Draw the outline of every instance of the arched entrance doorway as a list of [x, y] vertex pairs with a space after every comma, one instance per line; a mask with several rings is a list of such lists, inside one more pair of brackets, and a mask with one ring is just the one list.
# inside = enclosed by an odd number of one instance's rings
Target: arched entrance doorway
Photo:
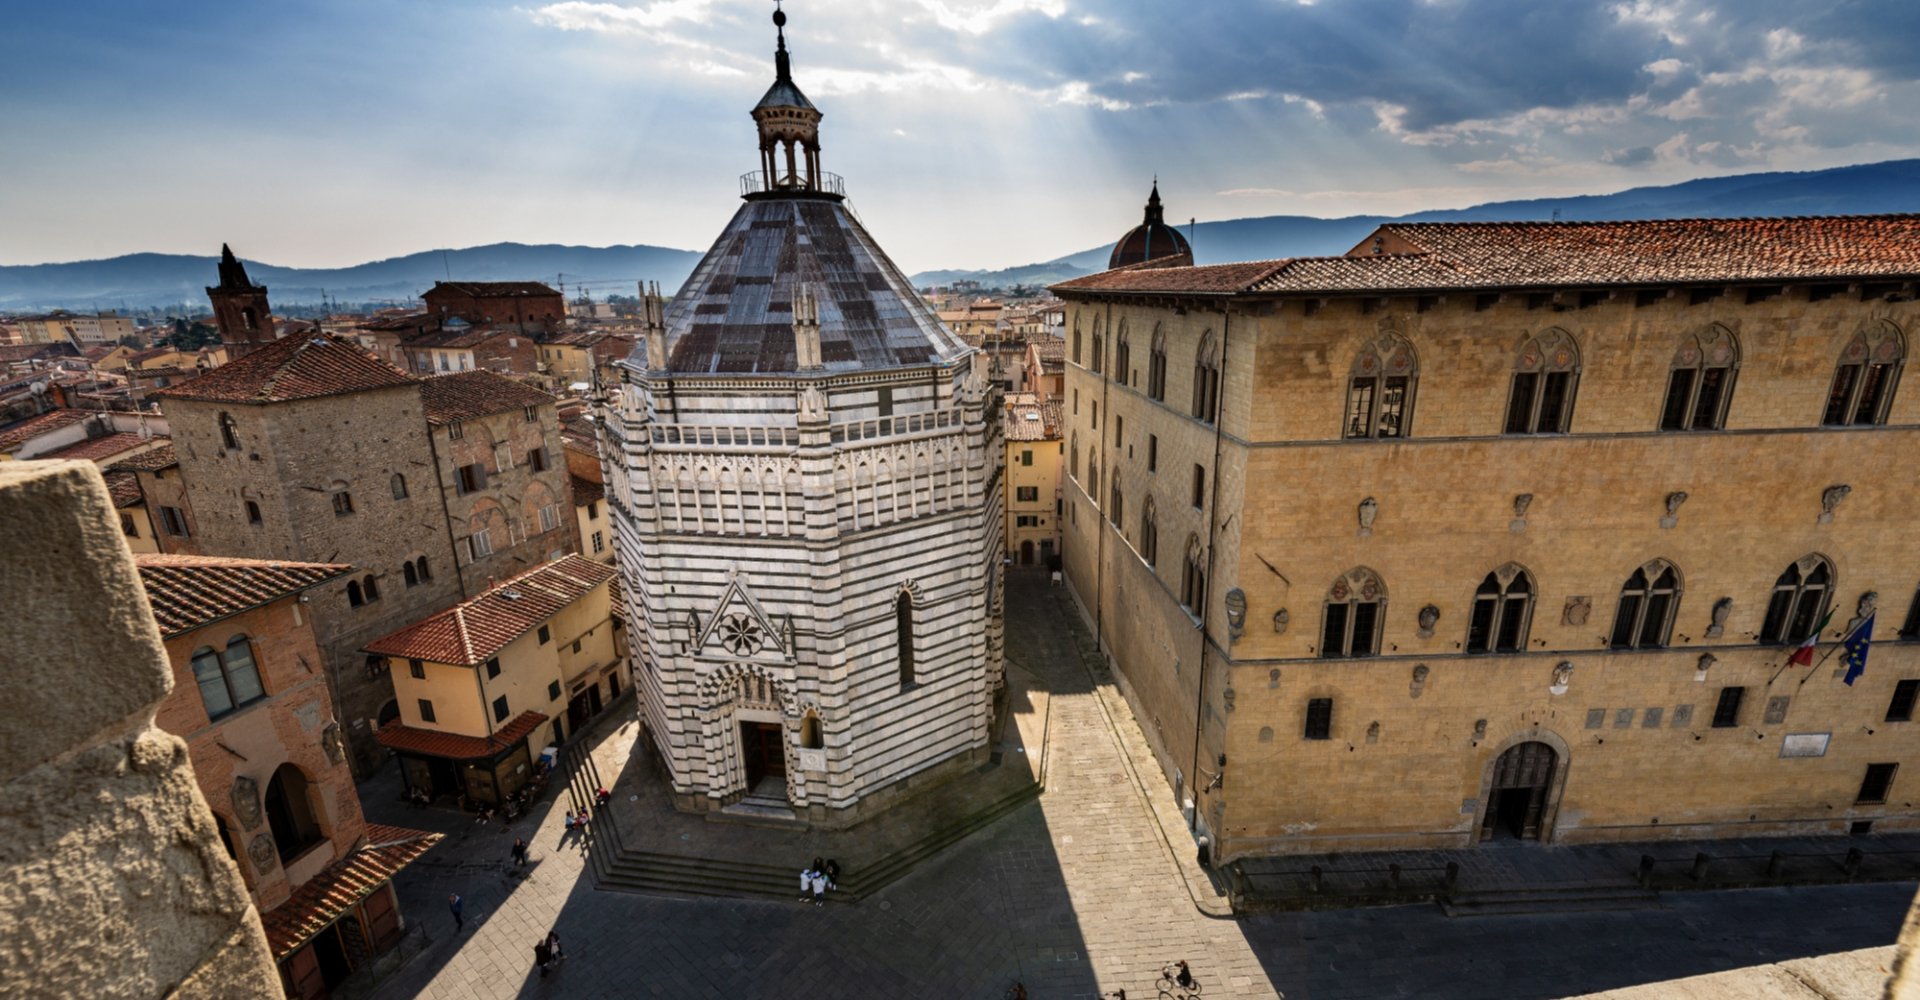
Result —
[[1528, 741], [1511, 746], [1493, 762], [1479, 839], [1483, 841], [1498, 839], [1541, 840], [1559, 757], [1553, 747], [1544, 742]]

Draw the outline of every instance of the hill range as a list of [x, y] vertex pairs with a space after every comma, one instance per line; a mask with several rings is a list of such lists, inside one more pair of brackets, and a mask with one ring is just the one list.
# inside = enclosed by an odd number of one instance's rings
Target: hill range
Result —
[[[1400, 216], [1353, 216], [1331, 219], [1302, 216], [1273, 216], [1197, 223], [1190, 231], [1198, 263], [1338, 254], [1348, 250], [1379, 224], [1391, 221], [1489, 221], [1584, 220], [1855, 214], [1920, 211], [1920, 158], [1802, 172], [1764, 172], [1629, 189], [1618, 193], [1489, 203], [1461, 209], [1426, 211]], [[432, 250], [341, 268], [289, 268], [248, 260], [249, 276], [271, 288], [275, 305], [310, 305], [322, 302], [411, 304], [437, 279], [567, 281], [569, 296], [582, 281], [598, 297], [610, 292], [633, 294], [636, 280], [658, 281], [663, 288], [678, 288], [698, 261], [699, 252], [646, 245], [595, 247], [499, 243], [463, 249]], [[215, 279], [216, 256], [139, 253], [100, 260], [0, 267], [0, 310], [185, 307], [190, 312], [205, 311], [204, 287]], [[920, 288], [970, 279], [990, 288], [1053, 283], [1103, 268], [1111, 247], [1103, 245], [1033, 264], [994, 270], [934, 269], [911, 275]], [[1116, 220], [1117, 237], [1132, 219]]]

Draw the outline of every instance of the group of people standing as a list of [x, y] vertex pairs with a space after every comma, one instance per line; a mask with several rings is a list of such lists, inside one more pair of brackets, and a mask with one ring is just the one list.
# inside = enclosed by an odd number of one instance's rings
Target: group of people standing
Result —
[[800, 901], [805, 902], [810, 900], [817, 906], [823, 905], [825, 892], [829, 889], [837, 887], [837, 879], [840, 869], [838, 862], [831, 859], [823, 860], [816, 856], [811, 863], [800, 875], [801, 894]]
[[565, 957], [557, 932], [550, 931], [548, 935], [534, 946], [536, 961], [541, 976], [545, 977], [550, 969]]

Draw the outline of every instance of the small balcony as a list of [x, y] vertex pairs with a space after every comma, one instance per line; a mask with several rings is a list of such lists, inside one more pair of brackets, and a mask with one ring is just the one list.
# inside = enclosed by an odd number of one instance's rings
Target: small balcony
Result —
[[770, 177], [765, 171], [757, 170], [740, 175], [740, 192], [742, 197], [769, 194], [816, 194], [841, 198], [845, 196], [843, 177], [837, 174], [823, 171], [815, 177], [813, 185], [809, 186], [808, 179], [797, 174], [777, 174]]

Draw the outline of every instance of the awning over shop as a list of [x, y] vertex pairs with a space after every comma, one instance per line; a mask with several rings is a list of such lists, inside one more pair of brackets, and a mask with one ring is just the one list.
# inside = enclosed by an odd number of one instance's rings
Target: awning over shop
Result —
[[527, 710], [489, 737], [475, 737], [404, 726], [397, 720], [390, 722], [376, 733], [377, 742], [396, 751], [457, 761], [485, 760], [490, 759], [524, 741], [548, 717], [538, 712]]
[[443, 838], [442, 834], [371, 823], [366, 826], [367, 843], [296, 889], [288, 900], [261, 917], [276, 962], [281, 961], [341, 917]]

